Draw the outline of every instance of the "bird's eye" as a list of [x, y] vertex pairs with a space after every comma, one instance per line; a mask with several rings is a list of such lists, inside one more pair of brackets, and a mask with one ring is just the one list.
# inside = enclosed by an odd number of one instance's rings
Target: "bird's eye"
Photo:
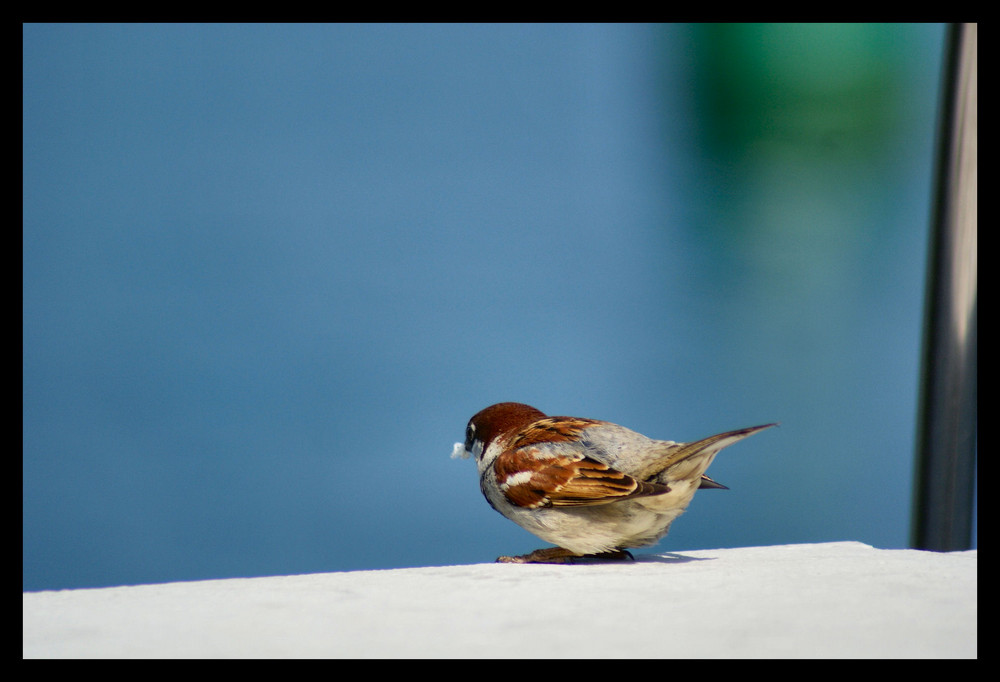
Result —
[[475, 426], [471, 423], [467, 427], [466, 432], [465, 443], [464, 443], [466, 451], [471, 452], [473, 446], [473, 442], [475, 438]]

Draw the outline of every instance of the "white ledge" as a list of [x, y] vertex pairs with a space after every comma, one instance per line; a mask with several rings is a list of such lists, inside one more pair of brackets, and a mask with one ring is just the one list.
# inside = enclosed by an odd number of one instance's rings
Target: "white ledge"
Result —
[[28, 658], [87, 657], [253, 657], [671, 657], [949, 657], [977, 657], [977, 552], [934, 553], [911, 550], [881, 550], [856, 542], [831, 543], [641, 554], [636, 562], [564, 566], [493, 564], [364, 571], [23, 593], [23, 657]]

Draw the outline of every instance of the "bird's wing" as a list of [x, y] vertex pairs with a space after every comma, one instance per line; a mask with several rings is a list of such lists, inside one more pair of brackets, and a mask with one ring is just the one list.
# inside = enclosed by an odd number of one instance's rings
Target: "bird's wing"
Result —
[[514, 505], [528, 508], [562, 506], [583, 506], [600, 505], [631, 498], [658, 494], [669, 491], [669, 487], [659, 483], [641, 481], [570, 448], [529, 446], [506, 450], [499, 455], [493, 464], [496, 479], [504, 495]]

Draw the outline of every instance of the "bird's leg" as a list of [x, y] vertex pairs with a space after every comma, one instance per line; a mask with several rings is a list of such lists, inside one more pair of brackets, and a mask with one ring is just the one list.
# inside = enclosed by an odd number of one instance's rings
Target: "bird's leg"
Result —
[[508, 556], [499, 556], [495, 562], [504, 563], [571, 563], [573, 558], [580, 555], [560, 547], [552, 547], [536, 550], [526, 555]]
[[592, 554], [578, 554], [560, 547], [553, 547], [536, 550], [526, 555], [508, 556], [500, 556], [495, 561], [501, 563], [537, 563], [560, 564], [574, 563], [574, 559], [624, 560], [634, 561], [632, 554], [626, 550], [617, 550]]
[[614, 550], [612, 551], [604, 552], [595, 554], [585, 555], [586, 558], [591, 558], [603, 560], [624, 561], [635, 561], [634, 557], [628, 550]]

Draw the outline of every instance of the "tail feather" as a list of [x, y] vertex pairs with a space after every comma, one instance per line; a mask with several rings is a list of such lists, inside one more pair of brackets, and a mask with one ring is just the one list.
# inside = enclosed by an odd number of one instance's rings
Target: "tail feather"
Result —
[[[674, 452], [662, 462], [662, 468], [653, 474], [656, 479], [665, 483], [672, 481], [687, 480], [702, 477], [718, 452], [727, 447], [756, 433], [776, 425], [773, 423], [720, 433], [697, 441], [680, 444]], [[711, 488], [720, 486], [710, 479], [712, 484], [706, 485], [704, 480], [701, 481], [701, 487]]]
[[708, 476], [703, 474], [700, 481], [699, 489], [724, 489], [728, 490], [729, 488], [723, 484], [716, 481]]

